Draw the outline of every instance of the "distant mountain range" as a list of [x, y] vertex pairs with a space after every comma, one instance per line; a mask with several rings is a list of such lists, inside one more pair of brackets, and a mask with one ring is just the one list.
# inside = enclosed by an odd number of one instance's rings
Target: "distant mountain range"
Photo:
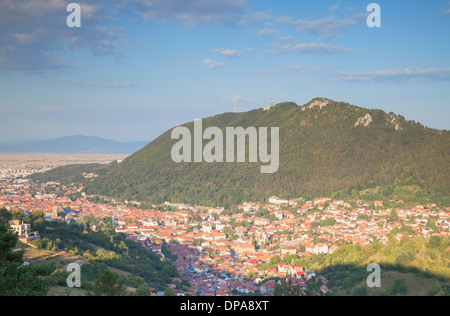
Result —
[[69, 136], [47, 140], [30, 141], [0, 142], [0, 152], [17, 153], [87, 153], [110, 154], [130, 154], [135, 152], [147, 145], [147, 142], [120, 142], [108, 139], [97, 137], [77, 135]]

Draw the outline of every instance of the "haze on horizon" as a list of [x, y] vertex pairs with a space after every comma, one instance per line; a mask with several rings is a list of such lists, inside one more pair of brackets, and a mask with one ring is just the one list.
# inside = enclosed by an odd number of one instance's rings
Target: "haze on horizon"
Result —
[[[5, 0], [0, 2], [0, 112], [0, 141], [50, 139], [71, 135], [97, 136], [124, 142], [135, 141], [150, 141], [168, 129], [198, 118], [233, 111], [236, 102], [238, 113], [267, 106], [273, 91], [275, 103], [292, 100], [301, 106], [316, 97], [323, 97], [367, 108], [393, 112], [432, 128], [449, 129], [450, 105], [450, 75], [448, 31], [450, 27], [450, 0], [417, 1], [390, 1], [330, 0], [317, 2], [305, 1], [227, 0], [165, 0], [151, 2], [140, 0], [88, 1]], [[81, 4], [81, 28], [70, 28], [66, 26], [67, 5], [72, 2]], [[369, 28], [366, 23], [367, 4], [377, 2], [381, 8], [381, 28]]]

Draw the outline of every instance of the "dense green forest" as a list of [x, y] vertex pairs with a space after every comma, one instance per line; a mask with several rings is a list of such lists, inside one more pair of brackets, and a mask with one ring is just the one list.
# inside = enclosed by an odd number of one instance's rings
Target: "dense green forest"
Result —
[[[212, 126], [218, 127], [225, 133], [225, 127], [280, 127], [280, 164], [278, 172], [271, 174], [260, 174], [261, 163], [176, 163], [171, 160], [171, 149], [178, 140], [171, 140], [171, 129], [119, 164], [110, 167], [98, 178], [87, 183], [87, 193], [155, 203], [170, 201], [213, 206], [218, 205], [228, 207], [244, 201], [265, 201], [269, 196], [276, 195], [282, 198], [304, 197], [309, 198], [327, 195], [333, 198], [346, 198], [358, 196], [384, 200], [394, 199], [413, 200], [421, 203], [436, 202], [446, 206], [450, 205], [449, 191], [450, 151], [450, 132], [431, 129], [392, 113], [361, 108], [345, 103], [328, 100], [328, 105], [321, 108], [307, 105], [299, 106], [294, 103], [280, 103], [268, 111], [259, 109], [243, 113], [226, 113], [203, 119], [203, 129]], [[370, 119], [368, 126], [356, 123], [368, 115]], [[193, 121], [184, 125], [193, 131]], [[45, 179], [53, 179], [44, 174]]]
[[38, 173], [30, 175], [29, 179], [36, 182], [43, 183], [54, 181], [60, 182], [61, 184], [68, 185], [74, 183], [86, 184], [93, 179], [88, 179], [83, 176], [83, 173], [94, 173], [100, 175], [107, 174], [105, 173], [117, 164], [117, 162], [113, 162], [109, 164], [79, 164], [63, 166], [50, 170], [44, 173]]

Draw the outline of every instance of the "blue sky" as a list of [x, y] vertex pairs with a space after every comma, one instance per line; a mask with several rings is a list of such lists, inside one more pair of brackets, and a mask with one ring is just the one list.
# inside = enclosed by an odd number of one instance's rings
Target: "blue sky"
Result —
[[[273, 91], [275, 102], [290, 101], [303, 104], [315, 97], [324, 97], [368, 108], [375, 108], [399, 114], [433, 128], [450, 129], [450, 64], [449, 60], [450, 0], [421, 1], [417, 0], [377, 1], [381, 9], [381, 28], [369, 28], [366, 22], [368, 1], [354, 0], [311, 1], [225, 0], [123, 0], [104, 1], [23, 0], [0, 0], [0, 140], [46, 139], [77, 134], [103, 137], [123, 141], [150, 141], [168, 129], [194, 119], [233, 111], [235, 101], [239, 112], [267, 106]], [[70, 28], [66, 26], [67, 6], [71, 1], [81, 5], [81, 28]]]

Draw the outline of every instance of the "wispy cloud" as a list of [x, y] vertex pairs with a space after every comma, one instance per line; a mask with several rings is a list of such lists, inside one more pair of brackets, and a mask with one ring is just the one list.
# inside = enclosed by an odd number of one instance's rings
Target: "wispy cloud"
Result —
[[310, 65], [293, 65], [281, 70], [264, 70], [258, 71], [251, 73], [254, 75], [270, 75], [274, 76], [281, 75], [285, 75], [306, 74], [312, 74], [317, 72], [322, 69], [320, 66]]
[[329, 8], [329, 11], [335, 11], [340, 9], [340, 6], [342, 2], [341, 0], [339, 1], [335, 4]]
[[335, 39], [341, 37], [344, 32], [352, 26], [353, 26], [366, 21], [367, 13], [358, 13], [351, 17], [352, 18], [341, 19], [334, 17], [325, 18], [316, 20], [298, 20], [292, 23], [298, 26], [297, 29], [300, 32], [305, 32], [317, 36], [321, 39]]
[[249, 25], [260, 24], [265, 22], [272, 21], [273, 19], [269, 11], [264, 12], [260, 11], [256, 11], [258, 12], [252, 12], [241, 17], [241, 18], [238, 22], [239, 25]]
[[110, 81], [96, 82], [88, 82], [80, 80], [76, 80], [68, 78], [65, 78], [58, 81], [61, 83], [70, 84], [75, 86], [88, 88], [91, 87], [112, 88], [126, 88], [135, 87], [136, 85], [135, 83], [129, 82], [114, 82]]
[[423, 81], [450, 81], [450, 67], [447, 68], [406, 68], [396, 69], [380, 70], [361, 72], [363, 71], [343, 71], [336, 73], [336, 76], [331, 80], [336, 81], [359, 82], [366, 82], [370, 83], [377, 82], [400, 82]]
[[179, 58], [175, 58], [173, 61], [174, 64], [187, 65], [193, 64], [192, 63], [192, 61], [185, 59], [181, 58], [177, 57]]
[[321, 68], [320, 66], [308, 65], [295, 65], [289, 67], [289, 71], [296, 73], [314, 73], [320, 70]]
[[446, 5], [447, 9], [443, 9], [445, 10], [445, 14], [444, 12], [445, 15], [450, 14], [450, 2], [447, 2]]
[[257, 35], [264, 36], [277, 36], [281, 33], [280, 32], [274, 29], [265, 28], [256, 32]]
[[[347, 17], [338, 17], [334, 16], [317, 19], [296, 19], [290, 16], [272, 16], [272, 13], [268, 11], [260, 12], [253, 12], [243, 16], [238, 24], [246, 26], [251, 25], [261, 25], [265, 28], [256, 33], [259, 35], [270, 35], [275, 36], [280, 32], [273, 28], [281, 25], [295, 28], [298, 32], [311, 34], [319, 37], [319, 39], [335, 39], [340, 37], [347, 30], [352, 26], [365, 22], [368, 14], [367, 12], [362, 12], [351, 15]], [[340, 8], [341, 0], [328, 9], [332, 12], [336, 11]]]
[[243, 53], [237, 50], [228, 49], [220, 48], [215, 50], [214, 51], [214, 52], [220, 55], [228, 57], [239, 57], [243, 55]]
[[252, 101], [252, 99], [247, 97], [242, 96], [242, 95], [237, 94], [235, 95], [234, 95], [230, 98], [221, 99], [221, 102], [226, 103], [251, 103]]
[[272, 28], [271, 28], [266, 27], [258, 30], [247, 30], [246, 32], [250, 34], [254, 34], [260, 36], [267, 37], [280, 42], [281, 41], [288, 41], [293, 39], [293, 37], [288, 35], [284, 35], [282, 32]]
[[331, 44], [325, 43], [311, 42], [313, 43], [301, 43], [293, 45], [292, 44], [282, 45], [278, 45], [272, 50], [272, 54], [284, 54], [288, 53], [305, 54], [338, 54], [347, 53], [355, 51], [355, 48], [350, 48], [338, 45]]
[[124, 2], [136, 5], [142, 14], [141, 18], [145, 20], [151, 19], [166, 20], [177, 20], [184, 24], [193, 26], [198, 24], [219, 22], [226, 21], [230, 21], [238, 14], [243, 12], [246, 1], [242, 0], [168, 0], [160, 1], [138, 0], [123, 0]]
[[210, 69], [217, 69], [222, 68], [224, 67], [224, 63], [215, 61], [208, 59], [202, 61], [204, 65], [205, 65]]

